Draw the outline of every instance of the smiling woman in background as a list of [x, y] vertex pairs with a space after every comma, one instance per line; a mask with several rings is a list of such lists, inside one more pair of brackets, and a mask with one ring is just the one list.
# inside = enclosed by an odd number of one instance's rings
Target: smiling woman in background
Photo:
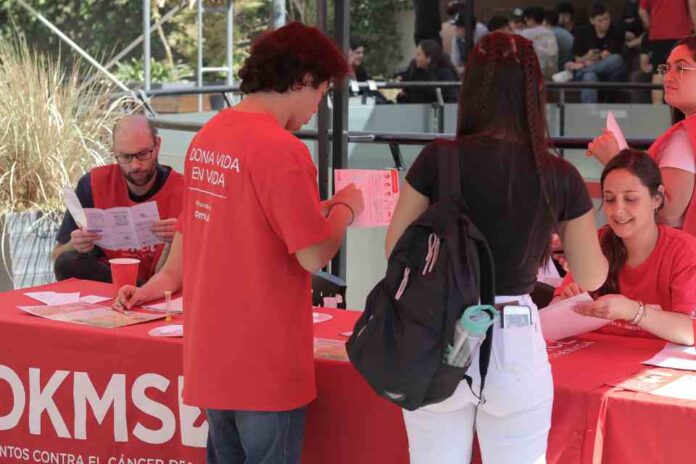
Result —
[[[664, 77], [665, 100], [672, 108], [685, 115], [685, 119], [676, 123], [664, 134], [653, 143], [649, 150], [649, 154], [658, 163], [664, 182], [665, 191], [664, 206], [657, 217], [659, 222], [678, 227], [692, 235], [696, 235], [696, 203], [694, 199], [696, 166], [696, 36], [690, 36], [680, 41], [670, 54], [667, 64], [658, 66], [658, 70]], [[588, 154], [598, 159], [601, 163], [606, 164], [619, 152], [618, 144], [612, 133], [605, 129], [603, 134], [595, 139], [588, 147]]]
[[[691, 345], [695, 341], [690, 314], [696, 307], [696, 237], [665, 225], [658, 225], [655, 219], [664, 203], [664, 190], [659, 168], [647, 153], [634, 150], [624, 150], [610, 160], [604, 169], [601, 178], [604, 211], [608, 224], [599, 231], [601, 248], [609, 262], [609, 275], [606, 282], [595, 294], [598, 298], [590, 304], [577, 309], [579, 313], [614, 321], [600, 331], [631, 336], [655, 336], [677, 343]], [[561, 300], [582, 292], [569, 273], [557, 291]]]

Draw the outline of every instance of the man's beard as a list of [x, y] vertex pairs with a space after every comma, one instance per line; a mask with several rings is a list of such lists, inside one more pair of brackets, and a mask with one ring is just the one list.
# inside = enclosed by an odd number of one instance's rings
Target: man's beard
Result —
[[[124, 173], [124, 177], [132, 184], [136, 186], [141, 187], [147, 185], [153, 178], [156, 174], [156, 167], [153, 167], [147, 174], [146, 176], [139, 178], [134, 178], [131, 173], [128, 174]], [[139, 173], [144, 171], [138, 171]]]

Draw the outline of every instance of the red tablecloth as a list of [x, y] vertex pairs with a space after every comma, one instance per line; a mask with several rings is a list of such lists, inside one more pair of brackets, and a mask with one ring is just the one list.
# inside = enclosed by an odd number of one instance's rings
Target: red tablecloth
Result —
[[[0, 462], [41, 462], [51, 457], [49, 453], [67, 453], [86, 462], [116, 464], [121, 457], [135, 459], [138, 464], [203, 463], [206, 431], [204, 416], [198, 409], [180, 404], [181, 340], [150, 337], [146, 333], [163, 321], [116, 329], [99, 329], [45, 320], [22, 313], [15, 306], [35, 304], [20, 291], [0, 294]], [[618, 391], [606, 386], [607, 382], [625, 378], [644, 368], [639, 364], [664, 346], [659, 340], [636, 339], [588, 333], [576, 339], [550, 345], [549, 349], [554, 375], [555, 398], [548, 456], [549, 463], [691, 463], [696, 453], [696, 442], [686, 437], [696, 422], [696, 403]], [[316, 359], [318, 399], [309, 406], [306, 428], [303, 463], [342, 464], [366, 463], [403, 464], [408, 462], [406, 436], [400, 409], [376, 396], [349, 363]], [[334, 318], [315, 325], [316, 337], [346, 340], [340, 333], [351, 330], [359, 312], [322, 309]], [[74, 280], [42, 288], [55, 291], [79, 291], [85, 294], [109, 295], [110, 285]]]
[[[149, 330], [165, 323], [161, 321], [114, 329], [101, 329], [41, 319], [19, 311], [17, 305], [39, 304], [23, 294], [24, 290], [0, 294], [0, 462], [51, 462], [49, 453], [65, 453], [66, 464], [69, 455], [86, 463], [112, 464], [123, 457], [139, 464], [204, 463], [207, 426], [201, 410], [182, 405], [179, 400], [182, 347], [181, 339], [158, 338], [147, 335]], [[360, 462], [407, 463], [407, 443], [400, 410], [373, 393], [349, 363], [318, 359], [316, 363], [319, 398], [309, 406], [303, 462], [349, 464]], [[346, 340], [340, 333], [351, 329], [357, 316], [353, 311], [327, 310], [335, 318], [315, 325], [317, 337]], [[72, 280], [35, 289], [63, 292], [79, 291], [83, 294], [111, 296], [111, 286], [93, 282]], [[105, 414], [97, 420], [94, 409]], [[103, 407], [99, 407], [99, 398], [104, 399]]]

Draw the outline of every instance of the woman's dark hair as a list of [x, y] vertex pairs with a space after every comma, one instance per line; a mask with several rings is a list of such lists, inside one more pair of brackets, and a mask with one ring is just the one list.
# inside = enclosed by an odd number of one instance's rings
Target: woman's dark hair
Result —
[[[539, 178], [542, 196], [540, 204], [556, 226], [556, 215], [551, 192], [555, 191], [553, 179], [548, 176], [549, 166], [554, 156], [550, 151], [549, 136], [545, 111], [545, 98], [544, 81], [532, 42], [518, 35], [496, 32], [485, 35], [476, 45], [468, 58], [459, 98], [457, 137], [476, 134], [485, 135], [527, 143]], [[535, 227], [542, 218], [540, 213], [534, 219]], [[547, 259], [551, 253], [548, 249], [541, 260]], [[531, 233], [535, 240], [539, 239], [537, 234]]]
[[268, 91], [282, 93], [304, 84], [304, 79], [307, 74], [311, 75], [313, 87], [317, 88], [321, 83], [341, 79], [350, 71], [344, 55], [331, 40], [316, 28], [306, 26], [298, 22], [292, 22], [276, 30], [267, 32], [258, 37], [252, 45], [250, 54], [239, 73], [241, 81], [240, 88], [245, 94]]
[[444, 50], [435, 40], [428, 39], [420, 41], [418, 45], [426, 56], [431, 59], [429, 69], [446, 68], [454, 69], [453, 65], [448, 55], [444, 53]]
[[[696, 61], [696, 35], [692, 35], [683, 38], [676, 43], [672, 50], [677, 47], [681, 45], [685, 45], [689, 50], [692, 54], [692, 58]], [[685, 119], [685, 114], [677, 108], [671, 107], [672, 124], [675, 124], [680, 121]]]
[[[646, 152], [632, 149], [625, 149], [609, 161], [604, 168], [601, 175], [600, 184], [603, 192], [606, 178], [612, 171], [622, 169], [626, 170], [639, 179], [642, 185], [646, 187], [652, 197], [657, 196], [662, 197], [663, 201], [657, 209], [661, 209], [664, 203], [664, 196], [660, 188], [662, 181], [661, 173], [657, 164]], [[610, 227], [606, 226], [601, 236], [600, 241], [601, 248], [609, 263], [609, 270], [607, 279], [604, 284], [595, 294], [599, 295], [614, 294], [620, 293], [619, 282], [619, 272], [626, 262], [628, 255], [624, 242], [614, 233]]]

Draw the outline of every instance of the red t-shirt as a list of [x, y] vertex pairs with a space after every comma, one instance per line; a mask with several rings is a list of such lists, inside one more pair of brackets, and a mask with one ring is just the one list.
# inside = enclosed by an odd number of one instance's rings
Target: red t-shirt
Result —
[[195, 136], [186, 154], [184, 207], [179, 226], [184, 238], [183, 275], [185, 316], [184, 359], [184, 402], [204, 408], [269, 411], [290, 410], [307, 404], [316, 397], [314, 370], [310, 274], [301, 267], [294, 253], [330, 238], [331, 228], [321, 211], [316, 179], [317, 172], [305, 145], [282, 127], [268, 114], [241, 112], [229, 108], [215, 116]]
[[[624, 266], [619, 273], [619, 287], [621, 294], [632, 300], [639, 300], [650, 305], [658, 305], [664, 310], [690, 314], [696, 307], [696, 237], [682, 231], [663, 225], [659, 225], [659, 235], [655, 248], [647, 259], [636, 267]], [[653, 337], [653, 335], [626, 321], [617, 320], [597, 331], [601, 332], [623, 335]], [[556, 295], [573, 281], [571, 275], [567, 274], [561, 286], [556, 290]], [[600, 229], [600, 234], [606, 229]]]
[[692, 34], [692, 23], [687, 0], [641, 0], [640, 7], [648, 11], [650, 20], [649, 40], [659, 40], [680, 39]]

